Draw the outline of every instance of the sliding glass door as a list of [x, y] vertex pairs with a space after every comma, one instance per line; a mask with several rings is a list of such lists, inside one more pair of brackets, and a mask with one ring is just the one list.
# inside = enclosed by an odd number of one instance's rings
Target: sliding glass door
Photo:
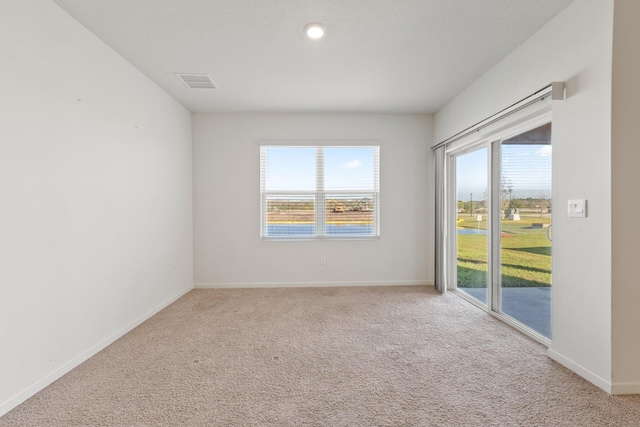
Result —
[[454, 281], [457, 291], [467, 299], [544, 341], [551, 339], [551, 219], [552, 205], [551, 182], [551, 121], [538, 120], [512, 129], [502, 129], [500, 134], [475, 143], [448, 150], [448, 191], [447, 216], [449, 223], [448, 236], [450, 259], [454, 260], [448, 274]]
[[547, 123], [519, 133], [494, 143], [494, 155], [498, 157], [494, 163], [499, 171], [498, 189], [500, 214], [499, 253], [499, 311], [507, 315], [547, 338], [551, 339], [551, 200], [551, 162], [552, 158], [551, 141], [551, 123]]
[[456, 256], [456, 278], [457, 288], [486, 306], [488, 299], [487, 287], [488, 259], [487, 215], [488, 211], [487, 198], [489, 149], [485, 146], [455, 156], [455, 194]]

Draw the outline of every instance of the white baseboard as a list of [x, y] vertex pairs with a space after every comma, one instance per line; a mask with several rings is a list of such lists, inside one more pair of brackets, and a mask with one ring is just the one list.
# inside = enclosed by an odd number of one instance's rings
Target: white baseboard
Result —
[[232, 283], [198, 283], [194, 285], [195, 289], [229, 289], [233, 288], [237, 289], [248, 288], [290, 288], [313, 287], [356, 287], [379, 286], [433, 286], [433, 281], [411, 281], [401, 280], [399, 281], [356, 281], [340, 282], [336, 281], [332, 282], [266, 282]]
[[25, 401], [58, 379], [126, 334], [160, 311], [180, 298], [193, 289], [192, 285], [188, 286], [166, 301], [158, 305], [121, 329], [61, 366], [56, 369], [12, 397], [0, 404], [0, 417]]
[[552, 359], [585, 379], [610, 394], [614, 394], [612, 390], [613, 389], [612, 382], [596, 374], [587, 368], [579, 364], [550, 348], [548, 351], [548, 356]]

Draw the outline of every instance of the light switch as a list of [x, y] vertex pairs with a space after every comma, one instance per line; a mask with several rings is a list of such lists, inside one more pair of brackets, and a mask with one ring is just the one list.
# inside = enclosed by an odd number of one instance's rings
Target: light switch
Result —
[[568, 217], [573, 218], [582, 218], [586, 217], [586, 199], [578, 199], [576, 200], [568, 200]]

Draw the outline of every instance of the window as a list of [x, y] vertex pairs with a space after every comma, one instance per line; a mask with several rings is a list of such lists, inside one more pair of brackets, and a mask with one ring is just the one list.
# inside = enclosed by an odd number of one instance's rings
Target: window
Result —
[[371, 238], [379, 236], [379, 146], [286, 146], [264, 145], [260, 147], [261, 183], [261, 236], [266, 239]]

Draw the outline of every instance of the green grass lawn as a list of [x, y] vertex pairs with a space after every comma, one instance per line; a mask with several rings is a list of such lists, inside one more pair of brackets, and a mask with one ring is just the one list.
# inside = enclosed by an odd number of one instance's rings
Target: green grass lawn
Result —
[[[546, 287], [551, 286], [551, 244], [547, 238], [546, 228], [532, 229], [532, 223], [549, 223], [549, 218], [529, 217], [521, 217], [521, 221], [501, 221], [501, 241], [502, 287]], [[487, 235], [458, 235], [458, 257], [457, 278], [458, 288], [487, 287], [486, 273], [487, 269]], [[458, 227], [486, 229], [486, 221], [477, 222], [474, 218], [461, 216], [465, 220], [458, 223]]]

